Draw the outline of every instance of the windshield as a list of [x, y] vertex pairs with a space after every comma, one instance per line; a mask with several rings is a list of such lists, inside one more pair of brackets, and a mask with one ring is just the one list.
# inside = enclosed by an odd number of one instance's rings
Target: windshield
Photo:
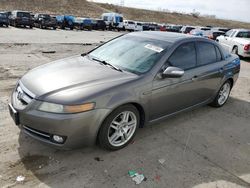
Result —
[[243, 38], [250, 38], [250, 31], [247, 31], [243, 32], [239, 32], [236, 37]]
[[98, 48], [89, 54], [90, 58], [96, 58], [100, 60], [105, 61], [123, 70], [131, 72], [137, 74], [141, 74], [146, 72], [150, 70], [157, 62], [161, 58], [163, 54], [163, 50], [167, 49], [169, 43], [159, 40], [148, 38], [133, 36], [127, 35], [120, 37], [109, 42]]
[[30, 13], [26, 12], [18, 12], [17, 15], [17, 17], [30, 17]]
[[7, 18], [7, 15], [4, 13], [0, 13], [0, 17], [3, 18]]
[[40, 17], [46, 19], [50, 19], [51, 18], [50, 15], [44, 14], [45, 15], [40, 15]]

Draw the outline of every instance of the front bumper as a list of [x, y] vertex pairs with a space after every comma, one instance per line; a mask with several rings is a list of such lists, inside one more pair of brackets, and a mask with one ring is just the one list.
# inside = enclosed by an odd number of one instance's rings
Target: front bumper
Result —
[[[78, 148], [83, 146], [87, 146], [95, 144], [98, 132], [101, 125], [106, 116], [110, 113], [110, 109], [97, 109], [90, 111], [81, 113], [73, 114], [59, 114], [43, 112], [33, 109], [32, 108], [32, 102], [23, 110], [19, 110], [15, 108], [13, 104], [11, 105], [18, 114], [18, 125], [21, 131], [32, 137], [45, 143], [49, 144], [66, 149]], [[53, 135], [57, 135], [61, 136], [65, 138], [65, 142], [61, 144], [57, 143], [52, 139]], [[10, 113], [13, 117], [13, 113], [10, 107]]]

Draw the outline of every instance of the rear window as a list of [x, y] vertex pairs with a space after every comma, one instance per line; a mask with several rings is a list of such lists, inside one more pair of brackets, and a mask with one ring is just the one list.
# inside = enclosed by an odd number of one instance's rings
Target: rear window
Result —
[[216, 52], [215, 47], [214, 45], [206, 42], [197, 42], [197, 46], [199, 57], [198, 65], [204, 65], [213, 63], [217, 62], [217, 56]]
[[193, 42], [189, 42], [181, 45], [176, 49], [168, 60], [169, 63], [173, 66], [184, 69], [184, 70], [192, 68], [196, 66], [196, 54], [195, 45]]
[[17, 17], [30, 17], [30, 13], [26, 12], [18, 12], [17, 15]]
[[243, 32], [239, 32], [236, 37], [243, 38], [250, 38], [250, 31], [247, 31]]

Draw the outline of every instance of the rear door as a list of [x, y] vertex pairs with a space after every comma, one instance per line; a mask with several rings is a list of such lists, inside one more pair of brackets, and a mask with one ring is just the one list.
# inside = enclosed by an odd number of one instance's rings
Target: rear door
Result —
[[223, 67], [225, 63], [225, 62], [222, 57], [221, 53], [218, 47], [212, 43], [203, 41], [198, 41], [200, 42], [196, 42], [197, 56], [197, 69], [196, 67], [197, 75], [197, 80], [198, 86], [196, 86], [200, 88], [199, 97], [200, 97], [199, 101], [205, 101], [211, 99], [211, 98], [217, 91], [220, 85], [220, 83], [223, 77]]

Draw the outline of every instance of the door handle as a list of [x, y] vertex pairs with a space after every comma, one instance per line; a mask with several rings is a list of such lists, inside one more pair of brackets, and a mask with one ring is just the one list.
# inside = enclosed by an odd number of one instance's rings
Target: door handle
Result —
[[196, 74], [192, 79], [192, 81], [196, 81], [198, 78], [198, 76]]

